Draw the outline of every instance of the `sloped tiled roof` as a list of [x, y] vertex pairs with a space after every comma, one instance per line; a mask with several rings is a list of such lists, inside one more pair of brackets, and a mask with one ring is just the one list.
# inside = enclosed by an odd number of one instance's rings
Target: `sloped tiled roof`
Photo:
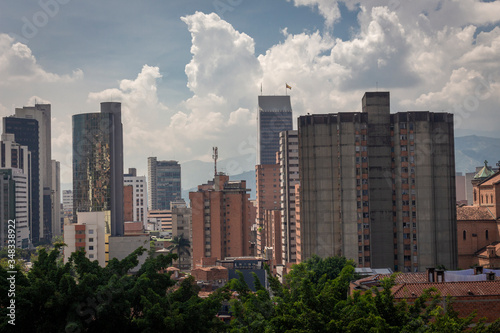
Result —
[[487, 207], [475, 206], [464, 206], [460, 207], [457, 207], [457, 221], [466, 221], [487, 220], [494, 220], [494, 216]]
[[431, 288], [435, 288], [443, 296], [450, 296], [454, 297], [465, 296], [494, 295], [500, 295], [500, 280], [493, 281], [482, 281], [460, 282], [429, 283], [406, 283], [394, 286], [392, 289], [393, 294], [395, 298], [408, 298], [417, 297], [423, 294], [424, 290]]
[[[409, 283], [420, 283], [427, 282], [428, 280], [427, 273], [425, 272], [417, 272], [413, 273], [407, 273], [397, 274], [396, 277], [395, 282], [396, 284]], [[388, 278], [392, 275], [388, 274], [381, 274], [377, 276], [376, 280], [381, 280], [385, 278]]]

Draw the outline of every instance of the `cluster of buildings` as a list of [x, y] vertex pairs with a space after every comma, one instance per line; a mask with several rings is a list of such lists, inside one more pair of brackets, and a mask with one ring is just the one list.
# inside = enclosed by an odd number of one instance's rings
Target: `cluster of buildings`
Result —
[[51, 159], [51, 106], [47, 104], [37, 104], [33, 107], [16, 108], [14, 115], [2, 119], [2, 134], [0, 144], [0, 247], [7, 246], [8, 234], [8, 220], [15, 220], [16, 230], [15, 238], [17, 247], [27, 249], [42, 244], [50, 242], [54, 236], [62, 235], [60, 212], [61, 193], [60, 188], [60, 162]]
[[[176, 161], [159, 161], [155, 156], [147, 159], [147, 176], [139, 176], [133, 167], [125, 173], [123, 165], [123, 129], [121, 121], [121, 104], [113, 102], [102, 103], [100, 112], [73, 115], [73, 190], [60, 192], [59, 163], [50, 158], [50, 104], [17, 109], [14, 116], [4, 118], [1, 146], [0, 185], [1, 245], [5, 244], [7, 232], [6, 221], [16, 218], [17, 246], [26, 248], [64, 233], [66, 261], [72, 251], [84, 248], [88, 257], [104, 265], [111, 258], [121, 259], [141, 245], [149, 248], [152, 239], [158, 253], [176, 251], [180, 258], [174, 265], [182, 271], [190, 271], [216, 286], [232, 275], [230, 269], [263, 269], [263, 263], [268, 263], [273, 273], [282, 278], [293, 265], [316, 255], [321, 257], [344, 256], [353, 260], [360, 269], [382, 268], [412, 274], [420, 274], [430, 268], [444, 267], [451, 270], [481, 266], [492, 269], [500, 266], [500, 173], [486, 165], [470, 177], [470, 189], [459, 189], [462, 176], [455, 174], [453, 114], [443, 112], [414, 111], [390, 113], [390, 92], [367, 92], [361, 100], [361, 111], [299, 116], [294, 127], [290, 96], [258, 96], [258, 143], [256, 176], [256, 200], [251, 200], [245, 181], [235, 181], [215, 169], [213, 178], [189, 194], [189, 204], [181, 199], [181, 165]], [[462, 192], [470, 193], [462, 200]]]

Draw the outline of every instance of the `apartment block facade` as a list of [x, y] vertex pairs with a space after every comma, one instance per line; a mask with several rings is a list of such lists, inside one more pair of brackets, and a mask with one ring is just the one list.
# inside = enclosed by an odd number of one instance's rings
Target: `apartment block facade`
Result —
[[198, 187], [198, 191], [189, 193], [192, 211], [192, 241], [193, 269], [209, 265], [214, 265], [216, 260], [228, 257], [238, 257], [250, 255], [251, 248], [250, 239], [250, 228], [255, 216], [252, 212], [252, 207], [245, 181], [229, 181], [229, 176], [220, 173], [214, 176], [214, 180]]
[[296, 252], [297, 252], [296, 239], [295, 198], [295, 185], [300, 183], [299, 174], [298, 131], [294, 130], [292, 131], [284, 131], [280, 133], [279, 140], [279, 154], [280, 176], [280, 196], [281, 206], [282, 256], [283, 263], [296, 263], [297, 259]]
[[265, 233], [269, 231], [265, 229], [264, 221], [267, 211], [280, 210], [279, 169], [279, 164], [264, 164], [262, 165], [256, 165], [255, 169], [256, 179], [256, 204], [257, 213], [255, 222], [257, 226], [257, 233], [256, 246], [257, 256], [265, 256], [266, 247], [272, 247], [272, 245], [267, 243], [266, 240]]
[[397, 271], [413, 272], [440, 265], [452, 270], [457, 267], [457, 252], [453, 115], [448, 113], [435, 113], [426, 111], [390, 113], [389, 92], [366, 92], [362, 100], [362, 112], [301, 116], [298, 121], [300, 181], [300, 228], [301, 256], [303, 260], [316, 254], [322, 257], [341, 255], [356, 261], [359, 267], [392, 268]]
[[129, 168], [128, 173], [124, 175], [124, 185], [127, 186], [129, 185], [132, 186], [132, 219], [128, 221], [142, 222], [146, 230], [147, 228], [147, 209], [148, 199], [147, 182], [145, 176], [137, 176], [136, 168]]

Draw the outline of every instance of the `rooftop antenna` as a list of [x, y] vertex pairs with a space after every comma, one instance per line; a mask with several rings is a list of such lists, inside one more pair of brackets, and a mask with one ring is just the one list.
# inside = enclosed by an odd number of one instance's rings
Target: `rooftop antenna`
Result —
[[218, 151], [218, 147], [213, 147], [213, 153], [212, 157], [214, 160], [214, 176], [218, 175], [217, 174], [217, 167]]

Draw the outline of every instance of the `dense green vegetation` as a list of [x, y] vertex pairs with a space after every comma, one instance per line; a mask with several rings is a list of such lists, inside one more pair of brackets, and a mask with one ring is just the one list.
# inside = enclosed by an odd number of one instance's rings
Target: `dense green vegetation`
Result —
[[[256, 293], [252, 293], [241, 275], [207, 298], [198, 298], [199, 289], [191, 276], [176, 285], [169, 275], [157, 272], [167, 267], [178, 257], [175, 253], [148, 259], [137, 274], [131, 275], [126, 273], [138, 263], [137, 257], [146, 249], [140, 248], [122, 261], [114, 259], [104, 268], [88, 260], [82, 251], [74, 253], [67, 264], [60, 263], [60, 244], [51, 250], [39, 249], [38, 259], [27, 274], [17, 273], [15, 294], [16, 310], [15, 327], [8, 323], [8, 274], [6, 268], [0, 268], [0, 332], [233, 332], [462, 332], [471, 324], [473, 317], [459, 319], [449, 303], [446, 314], [441, 308], [442, 298], [426, 293], [411, 305], [394, 302], [390, 290], [394, 282], [391, 278], [385, 281], [382, 289], [360, 295], [348, 296], [349, 281], [354, 278], [354, 264], [344, 258], [332, 258], [322, 259], [315, 257], [294, 267], [283, 285], [275, 278], [270, 278], [271, 292], [265, 289], [255, 276]], [[233, 318], [227, 325], [215, 316], [228, 301]], [[488, 327], [480, 322], [471, 332], [499, 332], [500, 322]]]

